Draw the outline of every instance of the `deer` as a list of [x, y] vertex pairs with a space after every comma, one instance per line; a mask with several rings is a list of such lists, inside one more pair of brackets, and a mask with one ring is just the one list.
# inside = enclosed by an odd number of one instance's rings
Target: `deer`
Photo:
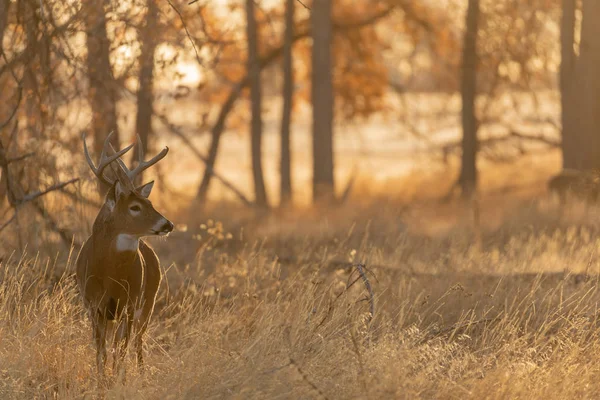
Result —
[[600, 173], [597, 171], [582, 171], [570, 169], [565, 169], [558, 174], [552, 177], [548, 182], [548, 190], [558, 195], [560, 205], [563, 206], [567, 203], [567, 198], [571, 195], [585, 201], [585, 203], [596, 204], [600, 198]]
[[[135, 168], [129, 169], [120, 158], [134, 146], [134, 143], [116, 153], [110, 144], [111, 133], [106, 137], [98, 165], [94, 164], [88, 151], [85, 134], [82, 135], [84, 152], [88, 165], [101, 183], [109, 188], [102, 206], [93, 224], [91, 235], [83, 244], [76, 261], [76, 278], [78, 287], [91, 322], [96, 351], [96, 362], [99, 375], [104, 376], [107, 355], [106, 342], [111, 339], [107, 333], [112, 332], [113, 360], [113, 371], [125, 376], [124, 361], [131, 338], [135, 340], [138, 368], [143, 368], [143, 338], [152, 315], [161, 279], [159, 259], [153, 249], [141, 238], [149, 236], [166, 236], [173, 231], [174, 225], [156, 210], [148, 199], [155, 181], [138, 186], [133, 183], [140, 173], [158, 162], [166, 156], [169, 149], [165, 148], [149, 161], [145, 161], [139, 136], [137, 140], [139, 160]], [[113, 176], [108, 178], [106, 173], [109, 166]]]

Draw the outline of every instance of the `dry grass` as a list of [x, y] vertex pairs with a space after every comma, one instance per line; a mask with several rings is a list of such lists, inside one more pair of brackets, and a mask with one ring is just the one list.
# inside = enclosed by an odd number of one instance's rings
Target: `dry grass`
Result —
[[[147, 341], [147, 370], [140, 374], [131, 358], [127, 383], [104, 386], [96, 379], [90, 326], [83, 313], [72, 275], [73, 256], [60, 255], [55, 258], [23, 254], [4, 258], [0, 267], [0, 399], [58, 398], [148, 398], [155, 399], [247, 398], [595, 398], [600, 391], [600, 326], [597, 312], [600, 234], [594, 209], [584, 214], [575, 208], [560, 219], [551, 207], [519, 201], [506, 202], [489, 198], [484, 202], [482, 244], [475, 247], [468, 209], [456, 205], [416, 207], [400, 212], [394, 203], [381, 201], [331, 210], [313, 210], [263, 217], [222, 208], [209, 213], [222, 223], [209, 222], [202, 218], [188, 226], [189, 232], [155, 243], [164, 265], [165, 278]], [[375, 318], [369, 323], [368, 293], [354, 270], [345, 263], [365, 262], [375, 295]]]

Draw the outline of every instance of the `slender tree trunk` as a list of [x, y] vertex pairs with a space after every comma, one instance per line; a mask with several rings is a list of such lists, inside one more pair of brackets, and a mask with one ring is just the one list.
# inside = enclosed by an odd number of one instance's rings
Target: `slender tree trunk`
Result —
[[318, 0], [313, 3], [311, 14], [313, 36], [312, 59], [312, 88], [311, 92], [313, 112], [313, 201], [334, 200], [334, 166], [333, 143], [333, 120], [334, 106], [331, 51], [332, 35], [332, 0]]
[[218, 152], [221, 137], [225, 128], [226, 120], [242, 90], [247, 84], [247, 76], [232, 90], [222, 107], [217, 119], [211, 131], [211, 140], [204, 172], [196, 197], [196, 202], [201, 205], [206, 203], [208, 192], [212, 178]]
[[583, 0], [583, 15], [581, 33], [580, 53], [575, 64], [572, 82], [567, 89], [567, 101], [571, 101], [573, 106], [572, 113], [566, 113], [569, 129], [572, 125], [577, 140], [574, 144], [573, 157], [577, 157], [574, 167], [578, 169], [600, 169], [600, 77], [597, 73], [600, 69], [600, 26], [597, 22], [600, 18], [600, 3], [596, 0]]
[[573, 74], [575, 65], [576, 57], [574, 50], [575, 32], [575, 22], [576, 0], [562, 0], [562, 11], [560, 35], [561, 51], [560, 78], [561, 106], [562, 136], [562, 142], [563, 168], [578, 168], [579, 166], [581, 157], [577, 150], [578, 133], [573, 126], [573, 118], [575, 110], [573, 110], [573, 99], [569, 98], [570, 87], [573, 82]]
[[283, 58], [283, 106], [281, 124], [281, 145], [280, 168], [280, 197], [281, 206], [285, 206], [290, 204], [292, 199], [291, 172], [291, 157], [290, 132], [294, 84], [292, 51], [293, 45], [295, 0], [286, 0], [285, 23]]
[[8, 25], [8, 15], [11, 3], [11, 0], [0, 0], [0, 54], [4, 53], [3, 52], [3, 40], [5, 31]]
[[[1, 141], [1, 135], [3, 128], [0, 128], [0, 203], [0, 207], [2, 207], [5, 199], [9, 190], [8, 186], [9, 182], [7, 175], [8, 173], [8, 163], [6, 160], [6, 156], [4, 148]], [[0, 54], [3, 54], [3, 41], [5, 32], [8, 25], [8, 14], [10, 9], [11, 1], [9, 0], [0, 0]], [[7, 106], [0, 114], [0, 124], [5, 124], [6, 119], [9, 118], [9, 114], [10, 112]]]
[[475, 191], [477, 187], [477, 173], [476, 160], [478, 143], [477, 138], [478, 123], [475, 113], [475, 101], [477, 92], [476, 85], [477, 49], [478, 20], [479, 16], [479, 0], [469, 0], [467, 9], [463, 50], [461, 86], [462, 108], [462, 126], [463, 130], [462, 147], [462, 161], [459, 179], [462, 195], [469, 198]]
[[262, 166], [262, 146], [261, 85], [260, 76], [261, 68], [258, 54], [257, 31], [256, 20], [254, 12], [254, 0], [246, 0], [246, 10], [247, 24], [246, 28], [248, 49], [248, 54], [247, 67], [250, 80], [251, 114], [251, 145], [252, 167], [256, 205], [263, 207], [268, 206]]
[[105, 0], [88, 0], [84, 9], [84, 20], [86, 32], [87, 58], [87, 65], [89, 84], [89, 99], [92, 115], [91, 129], [95, 140], [94, 148], [98, 155], [101, 151], [104, 140], [110, 132], [114, 132], [112, 139], [113, 147], [118, 148], [120, 143], [116, 109], [117, 97], [116, 87], [110, 61], [110, 42], [107, 36], [105, 9], [104, 11]]
[[[143, 31], [142, 46], [139, 62], [140, 66], [139, 79], [139, 86], [137, 94], [136, 132], [140, 137], [142, 144], [142, 152], [146, 155], [149, 145], [149, 141], [152, 135], [153, 95], [154, 61], [155, 52], [157, 45], [158, 5], [155, 0], [147, 0], [147, 7], [146, 24]], [[139, 150], [137, 146], [134, 149], [134, 160], [138, 160]], [[137, 179], [136, 184], [140, 184], [144, 181], [141, 173]]]

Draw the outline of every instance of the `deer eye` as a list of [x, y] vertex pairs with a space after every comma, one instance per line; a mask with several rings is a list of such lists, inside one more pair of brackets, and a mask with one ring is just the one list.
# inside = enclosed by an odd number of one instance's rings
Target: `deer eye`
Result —
[[130, 207], [130, 211], [137, 212], [141, 211], [141, 207], [138, 205], [134, 205]]

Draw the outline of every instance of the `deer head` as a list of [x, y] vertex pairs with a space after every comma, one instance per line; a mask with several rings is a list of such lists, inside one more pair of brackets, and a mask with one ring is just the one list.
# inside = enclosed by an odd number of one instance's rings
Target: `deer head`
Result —
[[[148, 198], [154, 185], [154, 181], [136, 187], [134, 183], [136, 176], [165, 157], [168, 152], [167, 146], [160, 153], [148, 161], [144, 161], [144, 156], [139, 135], [137, 139], [139, 159], [136, 167], [130, 170], [120, 158], [132, 148], [133, 144], [119, 151], [114, 151], [109, 142], [112, 132], [105, 141], [98, 165], [94, 165], [89, 154], [84, 133], [83, 138], [85, 156], [90, 167], [99, 180], [110, 188], [106, 195], [104, 204], [96, 220], [105, 226], [109, 226], [116, 237], [118, 250], [132, 250], [137, 249], [137, 242], [140, 237], [147, 236], [166, 235], [173, 230], [173, 224], [157, 211], [156, 211]], [[108, 178], [105, 171], [109, 165], [112, 172], [113, 178]]]

